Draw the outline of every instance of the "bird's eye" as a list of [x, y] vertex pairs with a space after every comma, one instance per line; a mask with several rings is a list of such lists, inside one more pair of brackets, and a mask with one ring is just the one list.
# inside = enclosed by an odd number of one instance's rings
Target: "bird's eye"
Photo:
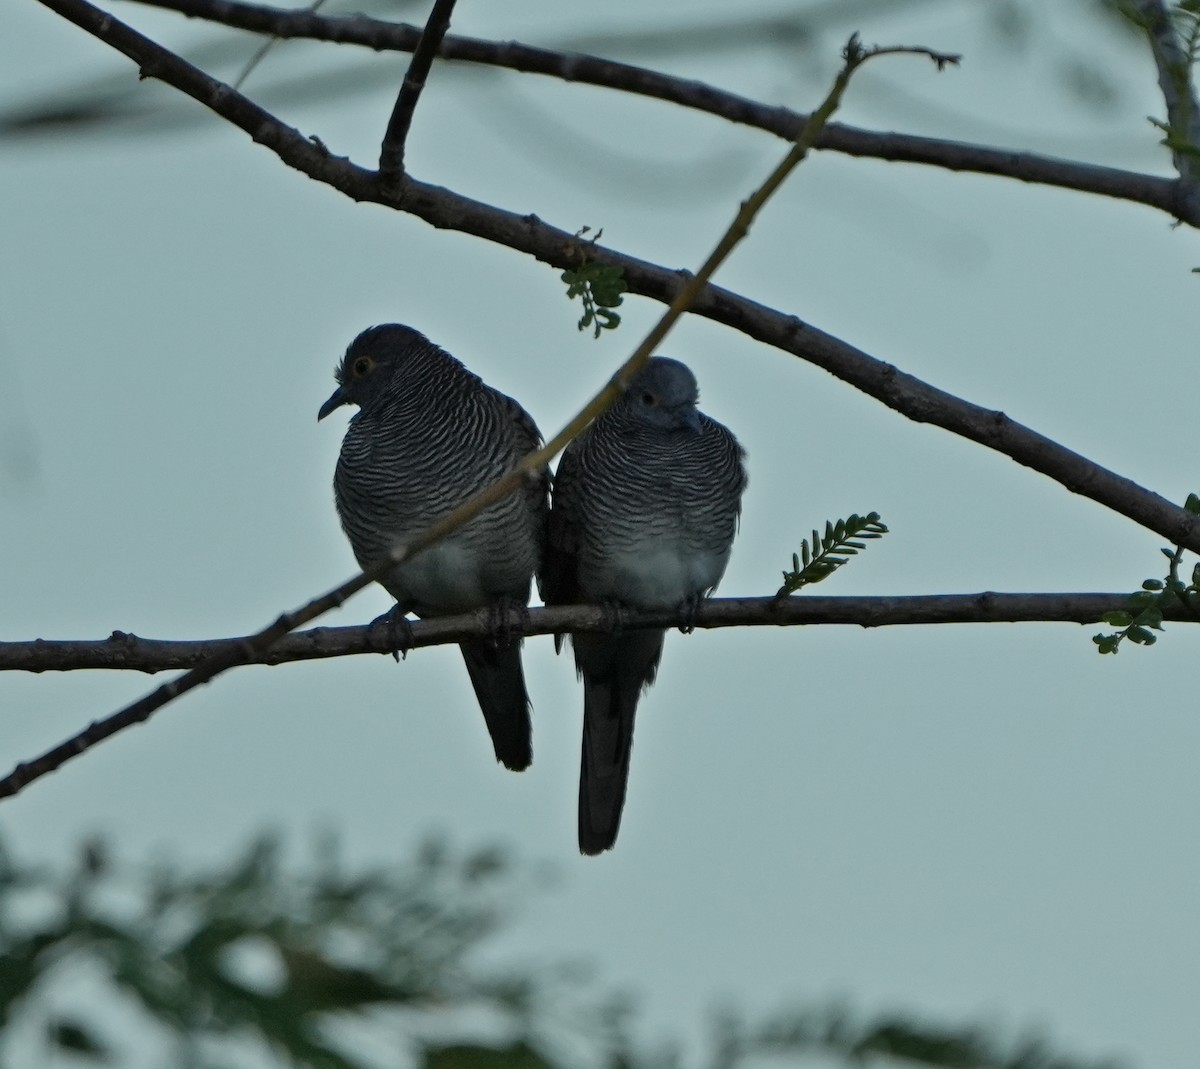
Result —
[[642, 403], [649, 407], [655, 407], [657, 403], [656, 397], [650, 392], [646, 392], [642, 394], [641, 399]]
[[373, 367], [373, 362], [369, 357], [361, 356], [355, 360], [352, 368], [353, 374], [357, 377], [365, 376]]

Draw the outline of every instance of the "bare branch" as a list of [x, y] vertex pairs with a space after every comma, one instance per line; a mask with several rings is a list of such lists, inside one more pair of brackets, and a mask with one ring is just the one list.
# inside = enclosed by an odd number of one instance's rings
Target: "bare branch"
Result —
[[948, 66], [958, 66], [962, 59], [961, 54], [944, 52], [923, 46], [863, 46], [858, 42], [858, 34], [854, 34], [847, 48], [848, 55], [857, 51], [863, 60], [877, 56], [907, 54], [924, 56], [932, 61], [940, 72], [945, 70]]
[[[619, 621], [622, 628], [693, 626], [700, 629], [834, 625], [873, 627], [946, 624], [1050, 622], [1096, 624], [1104, 614], [1125, 607], [1129, 593], [982, 593], [966, 594], [842, 597], [805, 595], [777, 601], [773, 598], [708, 599], [686, 618], [676, 612], [623, 610]], [[238, 664], [270, 665], [356, 655], [393, 653], [392, 634], [387, 626], [361, 625], [307, 630], [288, 635], [266, 651], [250, 656], [243, 638], [183, 641], [146, 639], [117, 630], [103, 640], [35, 640], [27, 642], [0, 642], [0, 671], [38, 672], [107, 669], [150, 673], [191, 668], [214, 656], [236, 655]], [[509, 621], [512, 632], [528, 637], [565, 633], [607, 633], [613, 629], [613, 613], [595, 605], [530, 608], [519, 622]], [[495, 620], [487, 610], [411, 623], [411, 650], [491, 635]], [[1198, 622], [1182, 605], [1164, 613], [1164, 619], [1175, 622]]]
[[390, 191], [396, 190], [398, 181], [404, 172], [404, 156], [406, 140], [416, 106], [435, 56], [449, 28], [452, 13], [456, 0], [435, 0], [424, 30], [415, 48], [382, 142], [379, 167], [381, 182]]
[[1181, 42], [1178, 28], [1161, 0], [1127, 0], [1127, 10], [1146, 33], [1158, 72], [1158, 80], [1167, 111], [1168, 127], [1166, 142], [1171, 149], [1174, 164], [1181, 178], [1187, 186], [1189, 198], [1193, 204], [1200, 203], [1200, 112], [1192, 80], [1192, 61]]
[[[1175, 504], [996, 411], [979, 406], [942, 391], [798, 319], [710, 284], [690, 307], [692, 312], [729, 326], [764, 343], [797, 356], [825, 370], [914, 421], [936, 425], [1003, 454], [1184, 547], [1200, 553], [1200, 520]], [[39, 0], [139, 63], [144, 76], [155, 77], [185, 92], [275, 152], [286, 164], [360, 201], [372, 201], [399, 208], [433, 225], [471, 234], [527, 254], [563, 270], [574, 266], [575, 236], [529, 215], [521, 216], [404, 176], [402, 203], [385, 195], [374, 173], [336, 157], [243, 96], [200, 71], [166, 49], [81, 0]], [[591, 258], [622, 268], [629, 291], [667, 303], [678, 295], [688, 276], [598, 245], [588, 245]]]
[[[32, 781], [51, 772], [104, 739], [145, 719], [179, 696], [237, 665], [238, 650], [255, 657], [270, 649], [282, 636], [341, 604], [359, 590], [466, 524], [532, 477], [536, 477], [556, 454], [619, 396], [679, 318], [704, 289], [710, 277], [748, 231], [751, 222], [785, 177], [806, 155], [823, 126], [838, 105], [852, 72], [872, 55], [860, 51], [853, 37], [845, 53], [843, 67], [821, 107], [813, 114], [796, 143], [760, 188], [744, 203], [699, 271], [675, 289], [667, 310], [607, 385], [547, 445], [525, 457], [512, 471], [469, 498], [409, 542], [394, 546], [386, 556], [335, 588], [244, 639], [239, 646], [213, 656], [176, 679], [100, 721], [93, 722], [80, 734], [27, 763], [22, 762], [0, 782], [0, 798], [15, 794]], [[269, 115], [226, 86], [213, 81], [166, 50], [82, 0], [42, 0], [56, 10], [70, 12], [69, 17], [103, 39], [110, 39], [141, 62], [143, 73], [169, 80], [173, 65], [181, 67], [179, 80], [190, 94], [207, 80], [212, 96], [209, 105], [219, 111], [232, 104], [235, 121]], [[276, 123], [285, 134], [294, 133]]]
[[[817, 142], [818, 148], [858, 157], [928, 165], [959, 172], [988, 174], [1144, 204], [1200, 228], [1200, 208], [1181, 181], [1119, 169], [941, 139], [867, 130], [830, 122]], [[566, 53], [522, 44], [448, 35], [441, 45], [441, 58], [540, 74], [661, 100], [763, 130], [791, 142], [809, 117], [784, 107], [762, 104], [699, 82], [589, 55]], [[338, 18], [230, 0], [137, 0], [144, 4], [214, 21], [227, 26], [285, 38], [301, 38], [365, 46], [374, 50], [413, 51], [422, 33], [415, 27], [358, 16]]]

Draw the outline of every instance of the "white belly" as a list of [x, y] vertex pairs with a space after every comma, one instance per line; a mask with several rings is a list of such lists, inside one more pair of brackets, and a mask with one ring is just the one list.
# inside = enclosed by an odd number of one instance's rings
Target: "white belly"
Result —
[[703, 594], [715, 587], [722, 577], [729, 555], [694, 553], [685, 556], [672, 550], [654, 550], [634, 555], [627, 555], [620, 561], [608, 561], [595, 575], [584, 577], [584, 587], [590, 598], [612, 598], [624, 603], [647, 609], [673, 609], [689, 598]]
[[421, 615], [441, 615], [472, 610], [484, 606], [489, 599], [480, 575], [478, 556], [452, 541], [437, 544], [395, 570], [384, 584], [399, 602]]

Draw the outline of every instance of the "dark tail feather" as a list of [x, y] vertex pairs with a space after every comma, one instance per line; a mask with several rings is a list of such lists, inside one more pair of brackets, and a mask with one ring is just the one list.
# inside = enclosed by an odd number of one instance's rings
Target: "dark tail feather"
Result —
[[614, 637], [576, 635], [574, 641], [577, 667], [584, 681], [585, 700], [578, 816], [579, 849], [583, 854], [596, 855], [612, 847], [616, 840], [626, 794], [636, 708], [642, 691], [655, 677], [665, 635], [665, 631], [640, 631]]
[[532, 760], [530, 705], [523, 674], [519, 644], [499, 645], [489, 638], [474, 638], [461, 643], [460, 648], [493, 743], [496, 759], [511, 770], [520, 771], [528, 767]]

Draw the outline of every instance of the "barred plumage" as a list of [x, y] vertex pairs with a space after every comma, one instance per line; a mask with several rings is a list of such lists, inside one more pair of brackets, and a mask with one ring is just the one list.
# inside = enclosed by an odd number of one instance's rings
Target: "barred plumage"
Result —
[[[619, 401], [566, 449], [556, 471], [546, 557], [540, 581], [546, 604], [597, 601], [646, 609], [692, 606], [713, 591], [725, 571], [737, 525], [746, 477], [743, 451], [728, 429], [698, 411], [696, 382], [689, 368], [675, 360], [654, 357]], [[600, 853], [614, 845], [625, 797], [635, 712], [641, 691], [654, 680], [666, 631], [646, 630], [610, 635], [572, 636], [577, 669], [584, 682], [585, 702], [579, 804], [579, 847], [586, 854]]]
[[[361, 567], [377, 562], [394, 546], [423, 531], [475, 493], [504, 474], [541, 443], [537, 426], [517, 402], [483, 383], [460, 362], [410, 327], [392, 324], [367, 329], [352, 342], [335, 374], [340, 386], [321, 409], [318, 419], [345, 402], [360, 405], [345, 434], [334, 478], [335, 499], [341, 523]], [[509, 495], [446, 539], [393, 569], [380, 582], [397, 601], [397, 611], [424, 616], [443, 615], [485, 607], [528, 603], [531, 579], [540, 564], [546, 521], [548, 472]], [[524, 769], [531, 761], [529, 706], [517, 644], [478, 638], [460, 644], [498, 759], [511, 769]]]

